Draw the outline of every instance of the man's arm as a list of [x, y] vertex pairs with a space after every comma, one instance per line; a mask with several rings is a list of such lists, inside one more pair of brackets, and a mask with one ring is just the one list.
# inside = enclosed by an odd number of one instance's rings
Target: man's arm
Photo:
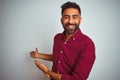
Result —
[[45, 60], [52, 61], [53, 59], [53, 58], [52, 54], [49, 54], [39, 53], [37, 47], [35, 51], [31, 51], [30, 54], [31, 57], [34, 58], [39, 58]]
[[53, 79], [58, 80], [63, 80], [61, 79], [66, 80], [87, 80], [88, 77], [94, 63], [95, 59], [95, 48], [93, 43], [88, 44], [85, 48], [84, 46], [84, 48], [81, 53], [81, 54], [78, 59], [72, 72], [71, 71], [71, 76], [70, 74], [66, 74], [62, 73], [64, 74], [59, 74], [52, 71], [49, 71], [46, 66], [45, 66], [38, 61], [37, 62], [35, 61], [36, 66], [38, 66], [38, 68], [44, 72], [44, 73], [48, 75]]
[[48, 71], [47, 74], [48, 76], [56, 80], [61, 80], [62, 78], [62, 74], [59, 74], [52, 71]]
[[48, 69], [45, 65], [41, 64], [38, 60], [35, 60], [34, 62], [37, 67], [46, 74], [46, 76], [54, 79], [55, 80], [61, 80], [62, 74], [59, 74], [49, 70]]

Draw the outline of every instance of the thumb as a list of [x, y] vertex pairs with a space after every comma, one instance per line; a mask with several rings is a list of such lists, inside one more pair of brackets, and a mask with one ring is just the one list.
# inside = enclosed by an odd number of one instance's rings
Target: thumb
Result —
[[36, 50], [36, 54], [38, 54], [39, 53], [37, 47]]

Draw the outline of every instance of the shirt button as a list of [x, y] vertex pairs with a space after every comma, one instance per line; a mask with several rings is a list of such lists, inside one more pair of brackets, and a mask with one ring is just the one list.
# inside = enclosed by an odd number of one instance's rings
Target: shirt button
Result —
[[72, 39], [75, 40], [75, 38]]
[[58, 63], [61, 63], [61, 61], [58, 61]]
[[60, 51], [60, 53], [63, 53], [63, 51]]
[[60, 71], [57, 71], [57, 73], [60, 73]]
[[67, 44], [67, 42], [64, 42], [64, 44]]

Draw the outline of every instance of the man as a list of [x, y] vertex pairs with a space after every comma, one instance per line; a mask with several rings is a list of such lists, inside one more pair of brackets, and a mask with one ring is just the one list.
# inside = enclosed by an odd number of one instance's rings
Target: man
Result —
[[80, 24], [82, 20], [81, 15], [81, 10], [78, 4], [77, 4], [73, 2], [66, 2], [61, 6], [62, 10], [61, 13], [62, 17], [61, 18], [61, 22], [63, 26], [65, 32], [57, 34], [54, 38], [53, 54], [49, 54], [39, 53], [36, 47], [36, 51], [31, 51], [30, 54], [32, 58], [38, 58], [46, 60], [53, 61], [52, 71], [48, 70], [46, 66], [42, 64], [37, 60], [34, 61], [35, 65], [41, 70], [49, 77], [52, 78], [49, 80], [87, 80], [88, 77], [94, 63], [95, 59], [95, 49], [94, 44], [90, 38], [83, 34], [82, 33], [79, 27]]

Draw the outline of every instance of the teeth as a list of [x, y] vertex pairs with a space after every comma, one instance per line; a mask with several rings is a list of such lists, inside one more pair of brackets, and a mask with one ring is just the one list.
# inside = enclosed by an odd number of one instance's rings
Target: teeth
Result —
[[72, 25], [67, 26], [70, 28], [71, 28], [75, 27]]

